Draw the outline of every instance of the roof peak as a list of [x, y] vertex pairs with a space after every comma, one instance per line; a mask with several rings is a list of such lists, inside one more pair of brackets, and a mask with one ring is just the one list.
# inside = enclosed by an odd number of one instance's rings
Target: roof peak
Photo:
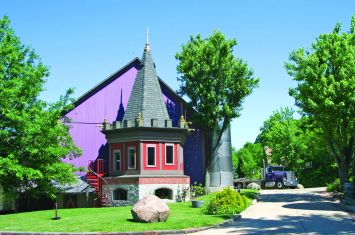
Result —
[[142, 122], [142, 126], [149, 127], [154, 126], [161, 127], [165, 127], [165, 122], [170, 119], [159, 83], [154, 64], [151, 54], [149, 46], [148, 35], [148, 30], [147, 32], [146, 47], [145, 47], [141, 61], [142, 61], [141, 65], [136, 76], [132, 90], [123, 119], [123, 121], [127, 120], [136, 121]]
[[144, 51], [150, 51], [149, 42], [149, 33], [148, 28], [147, 26], [146, 33], [146, 42], [145, 46]]

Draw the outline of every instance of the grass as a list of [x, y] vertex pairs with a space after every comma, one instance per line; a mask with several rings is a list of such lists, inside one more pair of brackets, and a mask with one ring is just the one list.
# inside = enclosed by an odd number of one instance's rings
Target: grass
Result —
[[[202, 213], [202, 208], [192, 208], [191, 202], [182, 202], [178, 203], [168, 203], [171, 213], [167, 221], [163, 223], [139, 223], [132, 220], [131, 211], [131, 206], [121, 207], [97, 208], [60, 209], [58, 215], [62, 218], [59, 220], [51, 220], [54, 215], [54, 210], [47, 210], [21, 213], [5, 215], [0, 215], [0, 231], [15, 231], [38, 232], [124, 232], [139, 231], [162, 230], [174, 230], [199, 227], [214, 225], [232, 217], [232, 215], [217, 216], [213, 215], [207, 215]], [[252, 199], [256, 197], [258, 190], [246, 189], [242, 189], [240, 193]], [[207, 201], [215, 194], [211, 193], [194, 199]]]
[[54, 232], [119, 232], [138, 231], [161, 230], [173, 230], [214, 225], [220, 223], [232, 216], [216, 216], [206, 215], [202, 213], [201, 208], [191, 208], [191, 202], [186, 202], [182, 203], [168, 203], [171, 213], [166, 223], [140, 223], [132, 221], [132, 217], [130, 211], [131, 207], [89, 208], [67, 209], [60, 209], [58, 215], [62, 218], [59, 220], [50, 220], [54, 215], [54, 210], [49, 210], [39, 211], [4, 215], [0, 215], [0, 231]]

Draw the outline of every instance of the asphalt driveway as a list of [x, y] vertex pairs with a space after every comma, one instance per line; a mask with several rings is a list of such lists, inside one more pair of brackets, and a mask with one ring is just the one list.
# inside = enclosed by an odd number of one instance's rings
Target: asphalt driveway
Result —
[[240, 234], [355, 234], [355, 223], [352, 219], [352, 215], [343, 211], [332, 202], [329, 198], [325, 197], [324, 188], [311, 188], [313, 189], [296, 190], [298, 189], [288, 190], [263, 190], [261, 200], [242, 214], [242, 219], [222, 227], [198, 232], [192, 234], [207, 235]]

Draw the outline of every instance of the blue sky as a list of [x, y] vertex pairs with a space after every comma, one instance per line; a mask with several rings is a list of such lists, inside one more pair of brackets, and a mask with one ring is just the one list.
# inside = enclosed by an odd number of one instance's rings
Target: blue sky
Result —
[[181, 45], [187, 42], [190, 35], [200, 34], [205, 38], [216, 29], [220, 30], [229, 38], [237, 38], [238, 44], [234, 51], [236, 56], [245, 60], [260, 79], [260, 86], [244, 101], [242, 116], [232, 122], [232, 145], [239, 149], [247, 141], [253, 142], [263, 122], [277, 109], [288, 106], [293, 107], [294, 101], [288, 94], [288, 88], [296, 85], [285, 72], [284, 65], [291, 50], [302, 47], [309, 47], [319, 34], [332, 31], [338, 21], [347, 32], [350, 27], [351, 15], [355, 13], [355, 1], [298, 0], [292, 1], [186, 1], [83, 1], [34, 1], [0, 0], [0, 16], [8, 15], [11, 21], [11, 26], [24, 43], [31, 46], [49, 67], [51, 73], [42, 96], [45, 101], [54, 102], [69, 88], [75, 88], [75, 97], [80, 96], [101, 81], [136, 57], [141, 57], [144, 48], [146, 27], [149, 27], [151, 48], [158, 75], [174, 89], [178, 89], [179, 85], [177, 78], [175, 54], [181, 50]]

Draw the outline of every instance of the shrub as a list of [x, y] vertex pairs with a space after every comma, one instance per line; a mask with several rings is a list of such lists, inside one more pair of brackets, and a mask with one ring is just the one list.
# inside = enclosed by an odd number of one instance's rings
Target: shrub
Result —
[[244, 210], [246, 206], [244, 202], [248, 200], [246, 197], [245, 199], [238, 193], [234, 190], [230, 188], [225, 188], [220, 192], [216, 193], [207, 203], [206, 202], [203, 208], [203, 213], [207, 214], [218, 215], [226, 215], [237, 214]]
[[240, 192], [240, 194], [247, 197], [251, 199], [256, 199], [259, 192], [258, 190], [246, 189], [242, 189]]
[[247, 197], [243, 195], [241, 195], [244, 205], [244, 209], [250, 206], [251, 202], [251, 200]]
[[199, 184], [196, 182], [195, 181], [192, 187], [191, 186], [192, 190], [191, 192], [192, 196], [201, 196], [206, 194], [205, 188], [203, 187], [202, 183]]
[[329, 192], [333, 192], [335, 191], [340, 192], [341, 190], [340, 180], [337, 178], [334, 182], [327, 184], [327, 191]]

